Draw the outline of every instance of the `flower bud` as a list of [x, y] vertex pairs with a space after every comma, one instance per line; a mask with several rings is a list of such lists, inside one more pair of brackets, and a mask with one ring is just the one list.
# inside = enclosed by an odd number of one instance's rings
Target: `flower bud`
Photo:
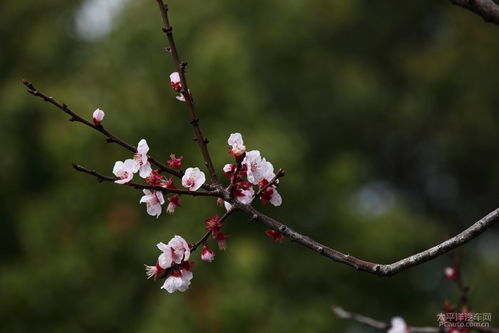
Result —
[[105, 115], [105, 113], [100, 109], [96, 109], [93, 113], [93, 123], [96, 125], [100, 125]]
[[207, 245], [204, 245], [201, 254], [201, 260], [211, 262], [213, 261], [215, 256], [215, 252], [210, 249], [209, 248]]

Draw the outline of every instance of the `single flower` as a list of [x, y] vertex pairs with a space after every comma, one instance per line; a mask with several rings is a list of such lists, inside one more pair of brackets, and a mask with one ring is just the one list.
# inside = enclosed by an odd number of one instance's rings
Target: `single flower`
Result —
[[215, 256], [215, 252], [213, 251], [205, 244], [203, 247], [201, 254], [201, 260], [211, 262], [213, 261]]
[[121, 161], [117, 161], [114, 166], [113, 169], [113, 173], [116, 177], [120, 178], [114, 182], [120, 184], [124, 184], [130, 182], [133, 178], [134, 172], [135, 174], [138, 170], [137, 164], [133, 159], [128, 159], [123, 162]]
[[196, 168], [188, 168], [186, 169], [183, 177], [182, 178], [182, 185], [187, 188], [191, 191], [195, 191], [201, 187], [204, 183], [206, 179], [204, 174], [199, 168], [195, 167]]
[[173, 270], [167, 278], [161, 288], [161, 289], [165, 289], [168, 293], [172, 293], [176, 291], [185, 292], [191, 284], [191, 280], [193, 276], [192, 272], [190, 270], [182, 269], [180, 270]]
[[141, 139], [138, 144], [137, 148], [137, 152], [134, 157], [134, 159], [136, 162], [139, 168], [139, 173], [140, 177], [145, 178], [146, 178], [151, 174], [152, 170], [147, 154], [149, 150], [149, 148], [146, 140], [145, 139]]
[[169, 240], [168, 246], [170, 249], [172, 260], [174, 263], [179, 264], [183, 261], [187, 261], [189, 259], [190, 255], [190, 248], [188, 244], [185, 240], [185, 239], [180, 236], [175, 235], [170, 241]]
[[244, 154], [246, 150], [246, 148], [243, 141], [242, 136], [240, 133], [231, 133], [229, 137], [227, 142], [229, 143], [227, 144], [233, 147], [228, 152], [236, 157], [238, 157]]
[[241, 163], [246, 166], [247, 170], [247, 178], [250, 183], [257, 185], [263, 178], [269, 174], [269, 169], [272, 165], [265, 160], [265, 158], [260, 157], [260, 151], [254, 150], [246, 153], [245, 157]]
[[149, 190], [145, 189], [143, 190], [144, 196], [143, 195], [140, 200], [140, 203], [146, 203], [146, 207], [148, 215], [159, 217], [160, 213], [161, 215], [162, 208], [161, 206], [165, 203], [163, 195], [160, 191], [156, 191], [152, 192]]
[[180, 92], [182, 88], [180, 76], [178, 72], [174, 72], [170, 74], [170, 83], [174, 91], [179, 92]]

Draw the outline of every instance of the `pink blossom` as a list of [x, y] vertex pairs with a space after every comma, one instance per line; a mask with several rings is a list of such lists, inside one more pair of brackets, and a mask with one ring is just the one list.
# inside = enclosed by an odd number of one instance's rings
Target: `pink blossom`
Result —
[[211, 262], [213, 261], [215, 256], [215, 252], [210, 249], [207, 245], [204, 245], [201, 254], [201, 260]]
[[140, 200], [140, 203], [146, 203], [147, 212], [149, 215], [159, 217], [159, 214], [160, 216], [162, 210], [161, 205], [165, 203], [163, 196], [163, 195], [160, 191], [156, 191], [152, 192], [149, 190], [145, 189], [143, 190], [144, 196], [143, 195]]
[[134, 161], [136, 160], [128, 159], [123, 162], [121, 161], [117, 161], [114, 166], [113, 169], [113, 173], [116, 177], [120, 178], [114, 182], [116, 183], [121, 184], [124, 184], [130, 182], [133, 178], [134, 173], [138, 172], [138, 167], [136, 162]]
[[145, 178], [146, 178], [151, 174], [152, 170], [150, 163], [148, 162], [148, 158], [147, 154], [149, 150], [149, 148], [145, 139], [141, 139], [138, 144], [137, 148], [137, 152], [134, 157], [134, 159], [136, 162], [139, 168], [139, 173], [140, 177]]
[[246, 150], [246, 148], [243, 143], [242, 135], [239, 133], [232, 133], [229, 138], [227, 142], [232, 147], [229, 152], [236, 157], [238, 157], [244, 154]]
[[170, 74], [170, 83], [174, 91], [179, 92], [180, 92], [182, 88], [180, 76], [178, 72], [174, 72]]
[[98, 108], [93, 113], [93, 123], [96, 125], [100, 125], [105, 115], [105, 114], [102, 110]]
[[206, 179], [204, 174], [199, 168], [195, 167], [196, 168], [188, 168], [186, 169], [183, 177], [182, 178], [182, 185], [187, 188], [191, 191], [195, 191], [201, 187], [204, 183]]
[[394, 317], [391, 321], [391, 326], [387, 333], [409, 333], [410, 331], [409, 327], [407, 325], [403, 319], [404, 318], [398, 317]]

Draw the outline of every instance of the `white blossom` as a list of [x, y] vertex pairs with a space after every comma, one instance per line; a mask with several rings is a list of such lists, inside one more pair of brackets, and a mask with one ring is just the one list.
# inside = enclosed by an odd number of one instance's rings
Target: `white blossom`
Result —
[[98, 108], [93, 113], [93, 121], [95, 125], [97, 125], [101, 124], [102, 121], [105, 115], [105, 114], [102, 110]]
[[[260, 152], [258, 150], [254, 150], [246, 153], [246, 155], [242, 163], [244, 165], [247, 167], [247, 178], [250, 183], [257, 185], [265, 176], [269, 174], [269, 169], [272, 165], [260, 156]], [[273, 166], [272, 169], [270, 172], [273, 172]]]
[[188, 168], [186, 169], [183, 177], [182, 178], [182, 185], [187, 188], [191, 191], [195, 191], [201, 187], [204, 183], [206, 179], [204, 174], [199, 168], [195, 167], [196, 168]]
[[174, 72], [170, 74], [170, 82], [172, 86], [173, 89], [177, 91], [178, 90], [180, 89], [181, 81], [180, 76], [178, 72]]
[[113, 173], [116, 177], [120, 178], [114, 182], [116, 183], [121, 184], [123, 184], [127, 183], [133, 179], [133, 175], [138, 171], [138, 167], [136, 162], [134, 161], [136, 160], [128, 159], [123, 162], [121, 161], [117, 161], [114, 166], [113, 169]]
[[393, 317], [391, 321], [391, 326], [387, 333], [409, 333], [409, 330], [407, 325], [403, 319], [404, 318], [398, 317]]
[[178, 264], [179, 264], [183, 261], [187, 261], [189, 259], [190, 255], [190, 248], [188, 244], [185, 240], [185, 239], [180, 236], [175, 236], [169, 241], [168, 245], [172, 250], [170, 251], [172, 256], [172, 261]]
[[246, 148], [243, 143], [242, 135], [239, 133], [232, 133], [228, 139], [227, 143], [231, 146], [232, 146], [231, 151], [234, 156], [240, 156], [245, 153], [246, 149]]
[[248, 190], [239, 189], [236, 193], [236, 198], [240, 203], [245, 204], [249, 204], [252, 202], [254, 194], [255, 194], [254, 190], [251, 186]]
[[140, 177], [145, 178], [146, 178], [151, 174], [152, 170], [150, 163], [149, 161], [148, 163], [148, 158], [147, 154], [149, 150], [149, 148], [146, 140], [145, 139], [141, 139], [138, 144], [137, 147], [137, 153], [136, 153], [134, 158], [137, 164], [139, 169], [139, 173]]
[[273, 206], [280, 206], [282, 203], [282, 199], [281, 195], [280, 195], [275, 187], [271, 190], [273, 190], [271, 197], [270, 202]]
[[170, 293], [177, 291], [183, 292], [187, 290], [190, 285], [193, 275], [191, 271], [184, 269], [179, 270], [181, 271], [176, 271], [171, 274], [165, 281], [161, 288], [165, 290]]
[[143, 195], [140, 200], [140, 203], [146, 203], [146, 208], [149, 215], [158, 217], [161, 213], [162, 209], [161, 205], [163, 205], [165, 201], [163, 195], [160, 191], [156, 191], [152, 192], [149, 190], [145, 189], [143, 190], [144, 196]]

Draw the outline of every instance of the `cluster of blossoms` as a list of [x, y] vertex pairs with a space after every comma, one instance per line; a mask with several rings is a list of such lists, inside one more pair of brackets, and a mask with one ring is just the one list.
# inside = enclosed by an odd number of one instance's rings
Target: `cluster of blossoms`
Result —
[[[113, 173], [118, 179], [114, 183], [123, 184], [127, 184], [131, 182], [135, 174], [138, 172], [140, 177], [145, 179], [148, 185], [160, 187], [167, 189], [177, 189], [173, 181], [173, 176], [169, 178], [165, 178], [158, 170], [153, 170], [147, 156], [149, 149], [146, 139], [141, 139], [138, 144], [137, 148], [137, 152], [132, 159], [128, 159], [124, 161], [117, 161], [114, 166]], [[152, 191], [148, 189], [143, 189], [143, 195], [139, 202], [146, 204], [147, 213], [152, 216], [159, 217], [162, 211], [162, 205], [166, 202], [161, 191]], [[190, 191], [196, 191], [203, 185], [206, 179], [204, 174], [199, 168], [195, 167], [186, 169], [182, 178], [182, 186], [186, 188]], [[167, 198], [168, 203], [167, 212], [171, 214], [181, 205], [180, 196], [176, 194]], [[167, 162], [171, 168], [181, 169], [183, 157], [178, 158], [172, 154]]]
[[[244, 204], [251, 204], [257, 195], [263, 205], [270, 203], [275, 206], [280, 206], [282, 203], [282, 197], [278, 192], [276, 186], [278, 182], [272, 163], [265, 159], [258, 150], [247, 151], [241, 133], [231, 133], [227, 142], [231, 147], [228, 152], [236, 158], [236, 164], [226, 164], [223, 168], [223, 172], [230, 180], [234, 186], [232, 194], [237, 201]], [[273, 230], [266, 230], [265, 233], [274, 243], [283, 239], [284, 235], [277, 231]], [[224, 202], [225, 209], [228, 211], [233, 207], [230, 203]], [[254, 186], [258, 186], [258, 191], [255, 192]]]
[[163, 252], [159, 256], [155, 265], [153, 266], [146, 266], [146, 274], [148, 278], [152, 277], [156, 280], [159, 277], [164, 275], [166, 278], [164, 283], [161, 288], [170, 293], [177, 291], [183, 292], [188, 289], [191, 280], [193, 276], [192, 272], [193, 262], [189, 262], [190, 254], [191, 253], [190, 248], [186, 241], [181, 236], [175, 236], [166, 244], [161, 242], [157, 244], [158, 249]]
[[[462, 305], [461, 312], [456, 312], [457, 306], [446, 301], [442, 305], [443, 312], [438, 314], [437, 317], [442, 332], [449, 333], [467, 333], [471, 332], [471, 328], [475, 326], [473, 320], [474, 314], [470, 312], [469, 308], [466, 303]], [[409, 327], [401, 317], [394, 317], [391, 322], [391, 326], [387, 333], [410, 333], [411, 331]], [[452, 266], [446, 268], [444, 271], [444, 277], [448, 280], [459, 284], [459, 271], [457, 267]]]
[[[234, 156], [236, 164], [226, 164], [223, 169], [224, 173], [230, 180], [230, 194], [233, 199], [243, 204], [251, 204], [254, 199], [258, 198], [264, 205], [269, 202], [276, 207], [282, 205], [282, 199], [277, 190], [278, 178], [274, 172], [274, 166], [262, 156], [258, 150], [247, 151], [240, 133], [232, 133], [228, 139], [229, 153]], [[189, 261], [191, 250], [202, 245], [200, 256], [202, 261], [213, 262], [216, 253], [208, 247], [207, 240], [209, 235], [217, 243], [219, 250], [226, 250], [226, 239], [230, 236], [221, 231], [223, 219], [216, 215], [212, 217], [205, 219], [207, 234], [204, 239], [195, 245], [190, 245], [180, 236], [176, 236], [170, 240], [168, 244], [158, 243], [157, 247], [162, 251], [154, 266], [146, 266], [146, 274], [148, 278], [166, 278], [162, 288], [170, 293], [187, 290], [193, 277], [192, 270], [194, 263]], [[148, 214], [152, 216], [159, 217], [162, 212], [162, 206], [168, 201], [167, 212], [172, 214], [181, 204], [180, 194], [170, 194], [166, 199], [163, 194], [168, 191], [181, 192], [174, 183], [172, 175], [168, 178], [161, 174], [161, 170], [153, 170], [148, 156], [149, 148], [146, 139], [140, 139], [133, 158], [115, 162], [113, 173], [116, 177], [115, 183], [136, 186], [142, 186], [132, 182], [136, 173], [144, 179], [147, 185], [139, 202], [144, 203]], [[180, 184], [192, 193], [202, 187], [206, 180], [205, 174], [196, 167], [191, 167], [184, 170]], [[176, 98], [183, 100], [182, 87], [179, 74], [175, 72], [170, 76], [172, 89], [182, 94]], [[178, 169], [182, 174], [182, 163], [183, 157], [177, 157], [172, 153], [167, 163], [171, 169]], [[92, 120], [95, 126], [101, 126], [104, 116], [104, 112], [97, 108], [92, 115]], [[274, 243], [283, 239], [285, 235], [273, 230], [268, 230], [264, 232]], [[222, 200], [228, 212], [232, 209], [231, 203]]]
[[[259, 194], [259, 198], [264, 205], [269, 202], [276, 207], [282, 205], [282, 199], [276, 188], [277, 181], [272, 163], [263, 158], [258, 150], [247, 151], [240, 133], [232, 133], [228, 139], [228, 143], [231, 147], [228, 152], [235, 157], [237, 164], [226, 164], [223, 168], [223, 172], [231, 181], [235, 186], [233, 190], [234, 199], [244, 204], [250, 204], [255, 197], [255, 193], [254, 186], [258, 186], [259, 189], [264, 189]], [[231, 207], [230, 203], [223, 203], [228, 211]]]
[[[223, 171], [230, 180], [232, 185], [231, 189], [233, 198], [242, 204], [251, 204], [257, 195], [263, 204], [270, 203], [275, 206], [281, 205], [282, 199], [276, 187], [278, 181], [272, 164], [259, 154], [258, 150], [247, 151], [240, 133], [232, 133], [228, 139], [229, 153], [235, 157], [236, 164], [228, 164], [224, 166]], [[162, 287], [170, 293], [176, 291], [184, 291], [189, 287], [192, 276], [191, 270], [193, 263], [188, 261], [191, 249], [186, 241], [181, 236], [175, 236], [168, 244], [160, 243], [156, 245], [162, 252], [154, 266], [146, 266], [146, 271], [148, 278], [167, 277]], [[149, 148], [146, 139], [141, 139], [138, 144], [133, 158], [115, 162], [113, 173], [116, 177], [115, 184], [131, 184], [136, 172], [151, 187], [157, 187], [172, 190], [178, 189], [174, 183], [173, 176], [167, 178], [158, 170], [153, 170], [148, 156]], [[162, 207], [168, 200], [167, 213], [173, 213], [181, 204], [180, 194], [171, 195], [165, 199], [161, 190], [151, 189], [143, 189], [143, 195], [139, 202], [145, 204], [148, 215], [159, 217], [162, 212]], [[181, 182], [183, 187], [190, 191], [197, 191], [206, 181], [205, 174], [196, 167], [191, 167], [184, 170]], [[224, 250], [226, 246], [226, 240], [229, 236], [221, 231], [222, 224], [220, 218], [216, 215], [205, 220], [206, 224], [205, 228], [216, 242], [220, 250]], [[215, 252], [209, 248], [205, 240], [201, 253], [201, 260], [210, 262], [214, 260]], [[182, 94], [177, 99], [183, 99], [180, 77], [176, 72], [170, 76], [172, 89]], [[176, 157], [173, 153], [167, 162], [170, 168], [181, 170], [183, 157]], [[93, 114], [92, 119], [95, 126], [100, 126], [104, 117], [104, 112], [98, 108]], [[264, 233], [269, 236], [274, 243], [285, 237], [279, 232], [272, 230], [268, 230]], [[228, 202], [224, 202], [225, 208], [229, 211], [233, 206]], [[254, 186], [259, 187], [256, 193]]]

